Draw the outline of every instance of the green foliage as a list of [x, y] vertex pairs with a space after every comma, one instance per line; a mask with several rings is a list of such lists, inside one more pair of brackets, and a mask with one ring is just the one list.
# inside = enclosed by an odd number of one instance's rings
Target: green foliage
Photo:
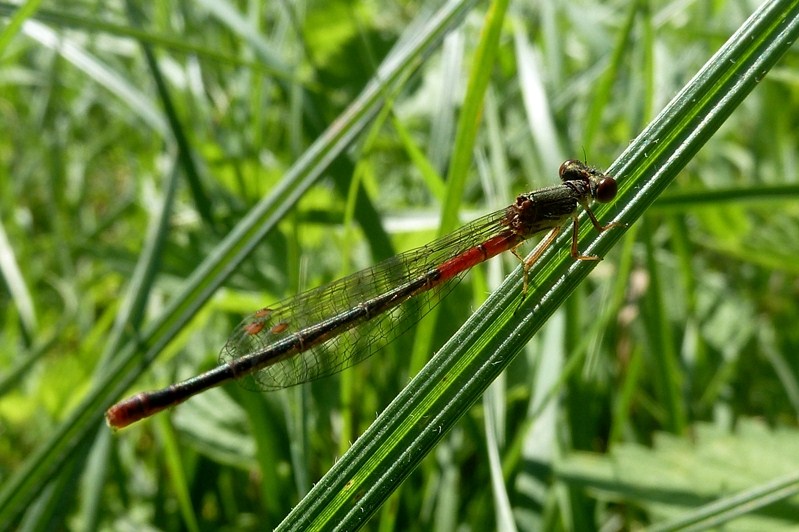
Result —
[[[6, 24], [0, 35], [0, 273], [6, 290], [0, 292], [0, 527], [260, 529], [332, 526], [407, 529], [582, 529], [642, 526], [795, 526], [797, 419], [799, 408], [796, 257], [799, 253], [796, 59], [791, 50], [799, 15], [797, 1], [696, 3], [588, 2], [402, 3], [341, 2], [237, 4], [217, 1], [0, 5]], [[368, 361], [333, 378], [265, 395], [227, 385], [113, 435], [102, 422], [104, 409], [125, 395], [169, 384], [214, 366], [219, 349], [243, 314], [431, 240], [439, 229], [436, 218], [465, 220], [508, 204], [517, 192], [554, 184], [561, 160], [584, 157], [619, 178], [619, 198], [595, 213], [630, 225], [598, 235], [582, 222], [579, 249], [606, 257], [599, 265], [571, 261], [566, 230], [531, 272], [531, 293], [521, 301], [521, 274], [512, 256], [475, 270], [426, 320]]]
[[[771, 430], [761, 422], [743, 420], [732, 432], [717, 425], [701, 423], [695, 427], [691, 438], [679, 437], [669, 434], [656, 434], [651, 448], [633, 443], [621, 443], [606, 455], [581, 451], [573, 453], [557, 465], [558, 477], [597, 496], [611, 507], [618, 500], [639, 505], [658, 520], [669, 518], [672, 522], [662, 521], [654, 529], [673, 530], [689, 526], [717, 526], [743, 514], [748, 514], [724, 526], [728, 530], [771, 530], [795, 526], [799, 491], [799, 435], [794, 427]], [[702, 521], [713, 517], [719, 520], [711, 523]]]

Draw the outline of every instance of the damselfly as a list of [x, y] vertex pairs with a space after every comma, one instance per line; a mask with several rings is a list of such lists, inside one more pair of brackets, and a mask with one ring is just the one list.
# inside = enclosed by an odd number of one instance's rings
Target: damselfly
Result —
[[[434, 306], [470, 268], [504, 251], [511, 251], [524, 262], [524, 293], [527, 289], [527, 271], [553, 241], [565, 223], [571, 218], [573, 226], [571, 256], [579, 260], [598, 260], [597, 256], [581, 254], [578, 249], [578, 205], [583, 207], [597, 231], [601, 232], [619, 224], [601, 225], [589, 207], [590, 201], [609, 202], [616, 196], [617, 186], [613, 178], [577, 160], [568, 160], [561, 165], [559, 172], [562, 183], [519, 195], [509, 207], [475, 220], [456, 231], [429, 244], [385, 260], [372, 267], [258, 310], [237, 327], [221, 351], [219, 367], [160, 390], [140, 393], [114, 405], [106, 413], [107, 424], [114, 428], [120, 428], [180, 403], [194, 395], [231, 380], [251, 376], [259, 388], [267, 390], [287, 387], [336, 373], [363, 360], [398, 336]], [[515, 250], [523, 241], [545, 230], [551, 231], [526, 261]]]

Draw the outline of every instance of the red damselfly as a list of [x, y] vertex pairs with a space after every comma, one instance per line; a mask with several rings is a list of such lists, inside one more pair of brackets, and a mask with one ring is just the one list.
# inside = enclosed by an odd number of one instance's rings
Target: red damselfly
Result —
[[112, 406], [106, 413], [107, 423], [114, 428], [120, 428], [180, 403], [194, 395], [234, 379], [252, 377], [258, 388], [267, 390], [287, 387], [336, 373], [363, 360], [395, 338], [432, 308], [470, 268], [506, 250], [521, 258], [515, 250], [523, 241], [545, 230], [551, 231], [525, 262], [524, 293], [527, 289], [527, 272], [570, 218], [573, 222], [571, 256], [579, 260], [598, 260], [597, 256], [581, 254], [578, 249], [578, 204], [586, 211], [594, 227], [600, 232], [619, 224], [601, 225], [589, 207], [590, 201], [609, 202], [616, 196], [617, 186], [613, 178], [577, 160], [568, 160], [561, 165], [559, 172], [562, 183], [519, 195], [509, 207], [475, 220], [456, 231], [429, 244], [385, 260], [376, 265], [321, 287], [310, 290], [257, 311], [238, 326], [220, 352], [220, 366], [202, 374], [159, 390], [137, 394]]

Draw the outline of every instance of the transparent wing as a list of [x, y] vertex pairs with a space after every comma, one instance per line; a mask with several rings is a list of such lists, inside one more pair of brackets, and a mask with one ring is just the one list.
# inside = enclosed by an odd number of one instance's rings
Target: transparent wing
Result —
[[[422, 277], [448, 260], [458, 256], [489, 238], [510, 231], [504, 224], [505, 209], [473, 221], [454, 232], [425, 246], [398, 255], [342, 279], [284, 300], [254, 313], [241, 322], [222, 349], [219, 357], [221, 363], [262, 351], [311, 327], [324, 327], [326, 323], [361, 304]], [[362, 361], [403, 333], [434, 307], [461, 279], [465, 270], [445, 282], [402, 302], [396, 306], [368, 320], [353, 323], [351, 328], [308, 349], [257, 371], [252, 375], [253, 383], [242, 378], [244, 386], [267, 390], [287, 387], [333, 374]]]

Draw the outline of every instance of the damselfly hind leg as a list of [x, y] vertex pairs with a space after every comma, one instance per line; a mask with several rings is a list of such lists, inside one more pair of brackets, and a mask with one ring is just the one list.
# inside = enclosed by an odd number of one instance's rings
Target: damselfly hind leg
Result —
[[527, 294], [529, 286], [529, 272], [533, 265], [553, 242], [560, 231], [560, 227], [556, 225], [548, 234], [536, 247], [530, 256], [526, 259], [520, 256], [516, 250], [518, 248], [514, 248], [510, 251], [522, 262], [523, 268], [523, 300]]
[[[523, 264], [523, 291], [520, 303], [526, 298], [529, 287], [529, 272], [532, 267], [554, 241], [562, 228], [556, 225], [539, 244], [527, 260], [522, 258], [514, 247], [511, 251]], [[573, 221], [572, 241], [570, 254], [575, 260], [598, 261], [602, 258], [595, 255], [587, 255], [580, 253], [578, 245], [579, 223], [576, 212], [572, 217]], [[588, 205], [582, 205], [596, 230], [600, 233], [614, 227], [626, 227], [627, 224], [616, 222], [611, 222], [605, 225], [600, 223]]]

